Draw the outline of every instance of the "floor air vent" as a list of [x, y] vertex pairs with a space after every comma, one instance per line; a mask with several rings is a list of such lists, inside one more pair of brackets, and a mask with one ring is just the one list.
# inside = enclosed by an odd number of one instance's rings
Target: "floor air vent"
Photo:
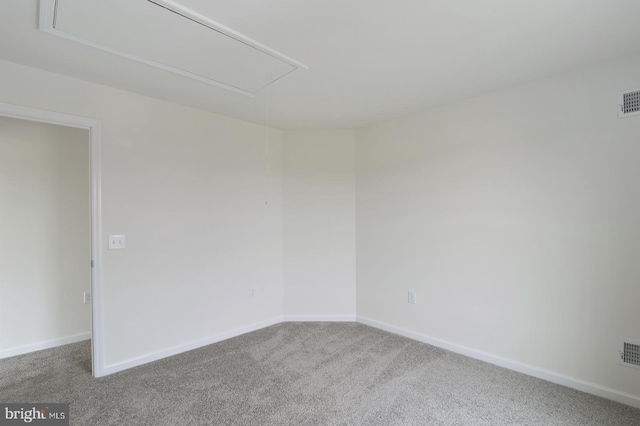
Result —
[[619, 117], [625, 117], [640, 114], [640, 89], [622, 92], [619, 101]]
[[620, 348], [620, 363], [624, 365], [640, 368], [640, 343], [635, 342], [631, 342], [627, 340], [622, 340]]

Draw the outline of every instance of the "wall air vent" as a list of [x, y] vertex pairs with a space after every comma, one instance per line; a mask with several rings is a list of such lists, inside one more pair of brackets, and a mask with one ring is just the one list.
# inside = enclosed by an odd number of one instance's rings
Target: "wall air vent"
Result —
[[306, 66], [282, 54], [177, 3], [169, 0], [40, 0], [40, 30], [168, 71], [245, 95], [252, 96], [265, 87], [298, 69]]
[[624, 365], [640, 368], [640, 342], [633, 342], [623, 338], [620, 342], [620, 348], [619, 352], [620, 358], [620, 363]]
[[618, 116], [621, 118], [640, 114], [640, 89], [635, 89], [633, 90], [626, 91], [620, 94], [619, 103], [619, 111]]

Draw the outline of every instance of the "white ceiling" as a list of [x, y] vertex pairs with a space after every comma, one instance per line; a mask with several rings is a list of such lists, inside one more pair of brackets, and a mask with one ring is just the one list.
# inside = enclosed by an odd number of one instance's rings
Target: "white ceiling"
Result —
[[318, 128], [363, 126], [479, 94], [603, 61], [640, 53], [640, 0], [324, 0], [320, 1], [286, 0], [175, 0], [181, 4], [309, 66], [310, 70], [299, 70], [276, 82], [253, 99], [38, 31], [38, 0], [1, 0], [0, 5], [0, 59], [23, 64], [259, 123], [265, 123], [268, 97], [270, 125], [282, 128]]

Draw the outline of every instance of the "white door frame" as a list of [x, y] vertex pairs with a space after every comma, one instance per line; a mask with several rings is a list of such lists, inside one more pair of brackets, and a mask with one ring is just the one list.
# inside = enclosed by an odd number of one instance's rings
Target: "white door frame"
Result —
[[92, 353], [92, 373], [94, 377], [104, 376], [104, 365], [102, 291], [101, 208], [101, 124], [99, 120], [27, 107], [0, 103], [0, 116], [84, 129], [89, 130], [90, 140], [90, 168], [91, 190], [91, 256], [92, 260], [91, 281]]

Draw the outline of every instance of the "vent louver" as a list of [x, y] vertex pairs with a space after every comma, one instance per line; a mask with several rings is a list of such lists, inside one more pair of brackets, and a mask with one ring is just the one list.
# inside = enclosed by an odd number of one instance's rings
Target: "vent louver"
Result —
[[640, 89], [636, 90], [632, 90], [621, 93], [619, 103], [619, 117], [626, 117], [640, 114]]
[[620, 362], [625, 365], [640, 368], [640, 344], [635, 342], [631, 342], [626, 340], [622, 340], [620, 348]]

